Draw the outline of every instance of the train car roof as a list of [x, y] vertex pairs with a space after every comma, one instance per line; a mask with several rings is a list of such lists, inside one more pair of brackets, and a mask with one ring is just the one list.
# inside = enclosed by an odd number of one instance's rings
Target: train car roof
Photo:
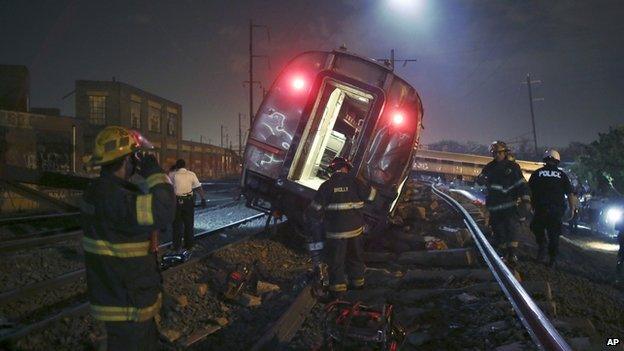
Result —
[[353, 57], [367, 62], [375, 65], [379, 68], [385, 71], [394, 75], [398, 79], [402, 81], [416, 91], [413, 85], [397, 74], [393, 70], [385, 64], [377, 60], [354, 53], [349, 51], [345, 49], [337, 49], [332, 51], [314, 50], [306, 51], [299, 54], [295, 56], [291, 59], [287, 65], [289, 64], [297, 58], [304, 55], [312, 53], [322, 53]]

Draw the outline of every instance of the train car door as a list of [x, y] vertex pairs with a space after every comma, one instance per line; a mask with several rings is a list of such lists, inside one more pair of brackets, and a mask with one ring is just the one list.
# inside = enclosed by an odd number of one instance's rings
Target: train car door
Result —
[[352, 160], [358, 149], [366, 120], [375, 101], [375, 96], [369, 92], [330, 78], [326, 78], [318, 96], [318, 104], [312, 112], [293, 160], [288, 179], [309, 188], [317, 190], [324, 181], [329, 178], [328, 166], [335, 156], [340, 156]]

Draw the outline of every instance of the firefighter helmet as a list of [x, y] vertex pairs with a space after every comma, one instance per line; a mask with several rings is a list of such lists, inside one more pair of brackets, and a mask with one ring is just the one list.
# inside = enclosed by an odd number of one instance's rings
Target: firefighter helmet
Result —
[[560, 163], [561, 159], [560, 155], [558, 151], [554, 149], [549, 149], [545, 151], [543, 159], [545, 163], [548, 160], [554, 160]]
[[350, 171], [352, 168], [352, 164], [346, 159], [342, 157], [335, 157], [332, 161], [329, 166], [329, 169], [333, 172], [334, 172], [343, 168], [343, 167], [347, 167]]
[[505, 142], [501, 141], [495, 141], [491, 143], [490, 148], [490, 152], [494, 155], [497, 153], [502, 151], [509, 152], [510, 150], [507, 146]]
[[116, 126], [107, 126], [97, 134], [95, 141], [94, 153], [89, 157], [87, 162], [92, 165], [105, 165], [136, 151], [153, 149], [153, 145], [138, 132], [124, 127]]

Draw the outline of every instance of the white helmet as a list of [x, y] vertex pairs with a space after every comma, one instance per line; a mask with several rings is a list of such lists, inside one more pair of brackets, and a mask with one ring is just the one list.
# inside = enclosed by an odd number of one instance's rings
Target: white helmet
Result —
[[560, 155], [558, 151], [553, 149], [549, 149], [545, 151], [543, 159], [544, 159], [545, 162], [548, 159], [553, 159], [560, 163], [561, 159]]

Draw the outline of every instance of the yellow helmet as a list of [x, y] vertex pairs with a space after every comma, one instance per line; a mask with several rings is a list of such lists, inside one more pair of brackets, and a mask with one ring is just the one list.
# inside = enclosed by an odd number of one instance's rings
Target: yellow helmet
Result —
[[138, 132], [124, 127], [116, 126], [108, 126], [99, 132], [95, 140], [95, 146], [93, 154], [88, 159], [87, 163], [94, 166], [107, 164], [136, 151], [143, 150], [153, 149], [153, 145]]

